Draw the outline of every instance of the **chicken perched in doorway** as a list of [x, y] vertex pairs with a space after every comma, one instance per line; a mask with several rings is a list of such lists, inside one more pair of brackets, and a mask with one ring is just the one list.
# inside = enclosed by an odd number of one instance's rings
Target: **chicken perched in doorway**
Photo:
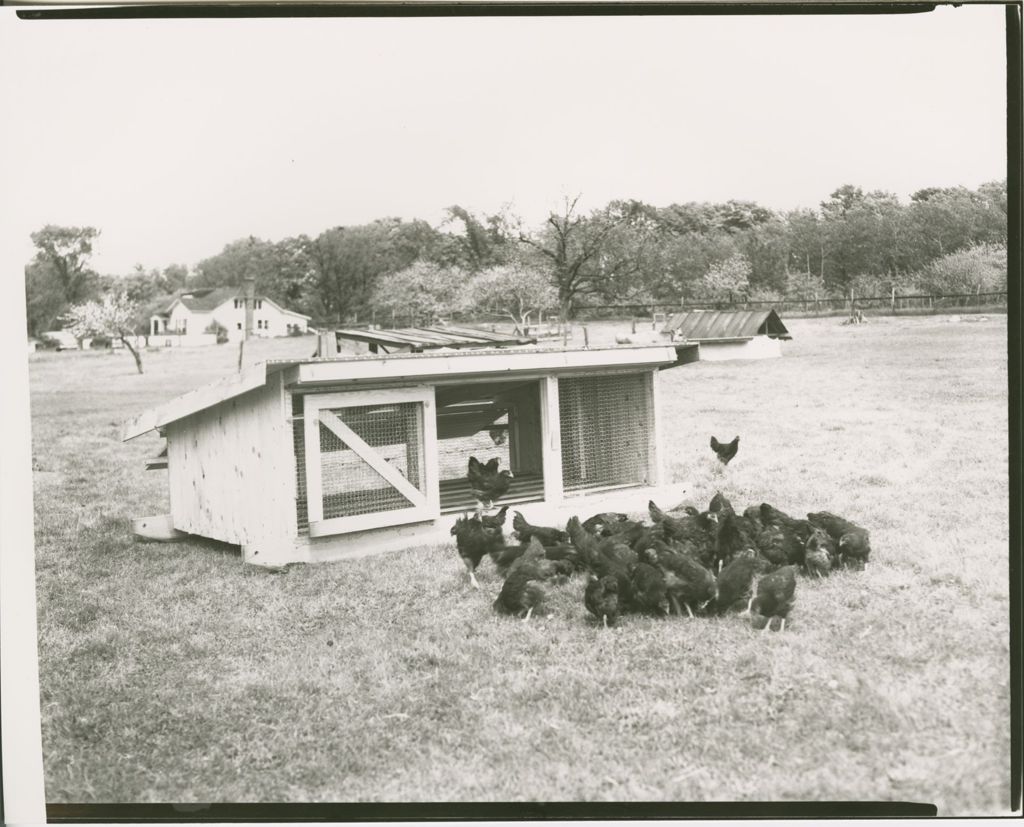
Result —
[[490, 508], [494, 501], [507, 493], [512, 483], [513, 473], [509, 470], [498, 471], [500, 459], [496, 457], [485, 463], [481, 463], [473, 456], [469, 456], [467, 477], [471, 491], [484, 507]]
[[500, 526], [485, 526], [479, 515], [470, 516], [466, 514], [456, 520], [450, 532], [456, 539], [457, 551], [469, 574], [470, 581], [475, 588], [480, 588], [475, 576], [475, 570], [485, 555], [492, 554], [504, 546], [504, 537]]
[[755, 594], [752, 598], [748, 607], [752, 617], [759, 616], [766, 619], [763, 631], [769, 631], [773, 617], [780, 618], [779, 632], [784, 630], [786, 619], [795, 602], [796, 566], [786, 566], [758, 580]]
[[548, 527], [534, 526], [527, 522], [521, 512], [515, 511], [513, 517], [512, 526], [519, 540], [524, 543], [528, 542], [535, 535], [544, 546], [568, 542], [568, 534], [560, 529]]
[[720, 443], [713, 435], [710, 440], [710, 446], [720, 461], [726, 466], [737, 455], [740, 436], [736, 436], [731, 442], [725, 444]]

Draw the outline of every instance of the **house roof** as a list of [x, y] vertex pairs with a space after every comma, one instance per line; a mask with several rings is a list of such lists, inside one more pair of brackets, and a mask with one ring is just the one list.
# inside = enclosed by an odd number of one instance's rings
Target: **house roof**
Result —
[[509, 379], [577, 371], [620, 370], [635, 367], [665, 367], [692, 361], [694, 354], [684, 360], [679, 348], [696, 351], [696, 347], [662, 344], [582, 349], [543, 347], [511, 350], [498, 348], [458, 350], [449, 352], [403, 353], [382, 356], [376, 354], [322, 358], [268, 360], [193, 391], [147, 411], [124, 423], [122, 438], [126, 441], [212, 407], [265, 385], [269, 377], [284, 370], [292, 370], [287, 377], [290, 386], [307, 389], [344, 384], [362, 387], [370, 383], [451, 382], [489, 378]]
[[750, 339], [758, 335], [766, 335], [771, 338], [788, 339], [792, 337], [773, 308], [766, 310], [735, 310], [731, 311], [709, 310], [692, 310], [682, 312], [669, 317], [662, 332], [673, 333], [678, 337], [689, 341], [706, 342], [733, 341]]
[[[210, 288], [198, 288], [186, 290], [180, 293], [160, 312], [154, 315], [167, 316], [179, 301], [190, 311], [198, 313], [209, 313], [227, 301], [237, 298], [245, 298], [243, 287], [212, 287]], [[308, 319], [311, 317], [283, 307], [267, 297], [257, 294], [254, 298], [267, 302], [282, 312]]]
[[339, 329], [335, 331], [337, 336], [341, 338], [364, 342], [388, 348], [393, 347], [409, 347], [415, 351], [439, 348], [449, 348], [458, 349], [465, 348], [498, 347], [505, 345], [517, 345], [536, 344], [537, 338], [533, 337], [496, 333], [471, 327], [447, 326], [440, 327], [416, 327], [393, 329]]

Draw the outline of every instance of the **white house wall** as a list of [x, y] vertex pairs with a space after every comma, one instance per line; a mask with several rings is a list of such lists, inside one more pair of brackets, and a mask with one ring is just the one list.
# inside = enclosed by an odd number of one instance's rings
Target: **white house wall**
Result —
[[[253, 310], [252, 334], [257, 337], [285, 336], [289, 334], [288, 325], [297, 325], [302, 333], [308, 331], [307, 319], [303, 316], [279, 309], [271, 302], [261, 299], [259, 308]], [[234, 342], [240, 341], [244, 335], [245, 315], [244, 307], [235, 307], [235, 299], [229, 299], [216, 308], [211, 315], [228, 331], [229, 341]]]

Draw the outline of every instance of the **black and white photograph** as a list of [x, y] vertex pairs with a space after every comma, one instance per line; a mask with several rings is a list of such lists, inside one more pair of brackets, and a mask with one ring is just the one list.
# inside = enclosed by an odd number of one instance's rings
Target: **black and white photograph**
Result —
[[991, 816], [1020, 812], [1011, 788], [1009, 339], [1019, 264], [1019, 181], [1008, 163], [1008, 27], [1019, 26], [1019, 6], [963, 4], [838, 13], [721, 13], [721, 7], [546, 13], [258, 14], [92, 14], [89, 7], [0, 9], [0, 246], [4, 247], [4, 415], [0, 508], [4, 599], [4, 790], [28, 790], [22, 822], [73, 813], [72, 805], [219, 804], [840, 802], [921, 805], [912, 815]]

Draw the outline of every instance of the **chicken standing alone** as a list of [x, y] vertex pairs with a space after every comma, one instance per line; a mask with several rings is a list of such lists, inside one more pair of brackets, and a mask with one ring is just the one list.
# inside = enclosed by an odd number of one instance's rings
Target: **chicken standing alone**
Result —
[[726, 465], [735, 457], [738, 451], [739, 436], [737, 436], [730, 442], [726, 444], [720, 443], [713, 435], [710, 440], [710, 447], [718, 457], [719, 461]]

